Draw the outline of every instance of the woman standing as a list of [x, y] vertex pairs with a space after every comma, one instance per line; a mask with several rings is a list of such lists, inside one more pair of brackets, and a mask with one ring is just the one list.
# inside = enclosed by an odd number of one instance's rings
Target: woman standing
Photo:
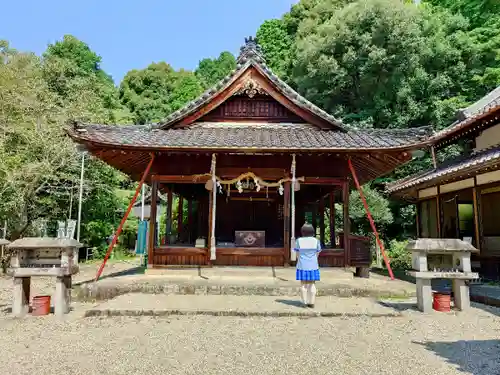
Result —
[[305, 223], [301, 229], [301, 237], [296, 240], [296, 245], [294, 250], [298, 252], [298, 257], [296, 269], [296, 280], [301, 281], [301, 292], [302, 302], [308, 307], [313, 308], [315, 303], [316, 291], [315, 282], [320, 280], [320, 275], [318, 261], [318, 256], [321, 251], [321, 245], [319, 240], [315, 238], [315, 229], [311, 224]]

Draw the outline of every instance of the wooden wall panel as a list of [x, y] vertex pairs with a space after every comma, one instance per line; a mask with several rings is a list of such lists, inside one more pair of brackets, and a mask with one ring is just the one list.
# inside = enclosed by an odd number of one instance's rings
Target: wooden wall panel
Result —
[[355, 236], [351, 235], [349, 240], [350, 244], [349, 265], [352, 266], [370, 266], [372, 262], [371, 251], [371, 246], [370, 239], [367, 237]]
[[320, 267], [345, 267], [345, 258], [343, 249], [324, 249], [320, 254], [318, 259]]
[[226, 122], [242, 120], [250, 121], [283, 122], [304, 123], [303, 119], [293, 113], [280, 103], [268, 96], [259, 95], [252, 98], [241, 96], [235, 96], [229, 99], [196, 121], [203, 122], [222, 121]]

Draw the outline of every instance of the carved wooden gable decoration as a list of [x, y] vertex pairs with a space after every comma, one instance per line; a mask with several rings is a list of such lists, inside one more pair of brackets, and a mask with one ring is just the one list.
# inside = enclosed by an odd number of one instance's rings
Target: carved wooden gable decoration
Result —
[[337, 130], [344, 131], [341, 122], [337, 120], [301, 96], [269, 70], [265, 63], [259, 47], [254, 38], [248, 38], [242, 48], [237, 63], [237, 69], [218, 84], [184, 107], [170, 115], [160, 125], [162, 129], [181, 128], [187, 127], [196, 122], [228, 122], [237, 121], [260, 122], [308, 123], [322, 129]]

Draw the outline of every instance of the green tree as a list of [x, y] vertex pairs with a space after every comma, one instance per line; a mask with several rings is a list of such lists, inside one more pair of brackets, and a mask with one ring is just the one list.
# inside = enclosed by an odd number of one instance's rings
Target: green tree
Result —
[[199, 80], [204, 89], [206, 89], [215, 85], [232, 71], [236, 68], [236, 60], [234, 56], [229, 52], [225, 51], [220, 54], [218, 58], [214, 59], [206, 58], [200, 61], [195, 73], [196, 76]]
[[[0, 43], [0, 161], [0, 218], [8, 220], [9, 238], [14, 239], [23, 235], [36, 233], [36, 222], [42, 219], [52, 222], [70, 217], [69, 206], [75, 206], [80, 172], [80, 157], [70, 139], [65, 135], [63, 130], [69, 120], [76, 118], [87, 118], [92, 121], [100, 121], [106, 118], [106, 112], [98, 105], [103, 103], [99, 99], [97, 91], [92, 92], [90, 82], [81, 82], [83, 77], [74, 78], [80, 84], [72, 84], [71, 79], [61, 75], [61, 80], [67, 82], [65, 95], [61, 95], [53, 89], [47, 75], [53, 67], [52, 63], [31, 54], [14, 51], [5, 41]], [[90, 222], [98, 217], [106, 219], [103, 211], [97, 212], [95, 207], [99, 207], [103, 210], [111, 205], [118, 206], [122, 202], [116, 197], [113, 187], [118, 172], [100, 162], [92, 159], [87, 163], [84, 194], [86, 209], [82, 212]], [[74, 219], [76, 210], [72, 209], [72, 216]], [[59, 63], [64, 63], [64, 59], [60, 59]]]
[[80, 113], [80, 120], [87, 121], [92, 117], [98, 117], [102, 123], [126, 123], [132, 120], [130, 112], [119, 102], [118, 91], [111, 77], [100, 68], [101, 57], [91, 50], [87, 44], [70, 35], [65, 35], [62, 40], [49, 45], [43, 56], [42, 72], [50, 90], [56, 93], [64, 103], [63, 107], [74, 107], [75, 111]]
[[474, 27], [490, 22], [492, 18], [496, 18], [500, 17], [500, 3], [496, 0], [426, 0], [426, 2], [433, 5], [451, 10], [454, 13], [459, 13], [471, 20]]
[[130, 111], [133, 115], [136, 123], [142, 124], [162, 120], [169, 114], [179, 108], [187, 102], [196, 98], [203, 90], [201, 85], [193, 73], [185, 70], [176, 71], [168, 64], [164, 62], [150, 64], [146, 69], [129, 71], [124, 78], [120, 86], [120, 97], [122, 102]]
[[290, 76], [294, 53], [293, 47], [293, 37], [288, 33], [285, 22], [280, 19], [273, 19], [264, 22], [257, 31], [256, 36], [259, 44], [262, 48], [266, 58], [266, 62], [273, 72], [284, 79], [288, 79]]

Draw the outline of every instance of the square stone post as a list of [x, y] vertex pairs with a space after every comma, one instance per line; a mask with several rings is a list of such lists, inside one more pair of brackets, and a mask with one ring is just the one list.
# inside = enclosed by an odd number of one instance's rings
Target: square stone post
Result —
[[416, 279], [417, 305], [419, 310], [425, 313], [432, 311], [432, 294], [431, 279], [426, 279], [418, 278]]
[[14, 277], [13, 299], [12, 306], [12, 312], [14, 316], [19, 317], [26, 315], [29, 311], [30, 287], [31, 277]]
[[54, 307], [54, 312], [56, 316], [62, 316], [65, 314], [69, 313], [70, 307], [71, 280], [71, 276], [56, 277], [56, 285]]
[[454, 279], [452, 282], [452, 289], [454, 296], [455, 307], [460, 310], [465, 310], [470, 307], [470, 303], [469, 288], [465, 280], [458, 279]]

